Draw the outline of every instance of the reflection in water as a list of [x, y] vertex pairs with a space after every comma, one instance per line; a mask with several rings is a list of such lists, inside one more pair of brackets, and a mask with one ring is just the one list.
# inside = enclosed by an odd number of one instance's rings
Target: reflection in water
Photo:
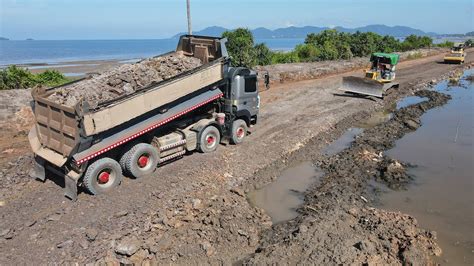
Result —
[[290, 220], [296, 218], [297, 214], [296, 210], [304, 201], [303, 193], [312, 185], [316, 184], [323, 175], [323, 171], [319, 170], [309, 162], [305, 162], [295, 167], [289, 168], [282, 173], [274, 182], [259, 190], [253, 191], [248, 194], [249, 201], [252, 205], [265, 210], [265, 211], [272, 219], [273, 223], [278, 223]]
[[473, 102], [474, 90], [473, 84], [464, 80], [461, 87], [447, 87], [448, 82], [443, 82], [435, 89], [450, 94], [453, 98], [446, 106], [429, 111], [422, 118], [422, 127], [417, 131], [407, 135], [397, 142], [395, 148], [387, 153], [391, 157], [418, 165], [418, 167], [410, 169], [409, 173], [416, 178], [416, 184], [411, 185], [407, 191], [389, 193], [383, 196], [382, 202], [384, 209], [399, 210], [414, 216], [419, 222], [421, 227], [436, 231], [438, 235], [438, 242], [443, 250], [443, 255], [440, 261], [454, 265], [472, 265], [474, 261], [474, 157], [474, 106]]
[[396, 109], [399, 110], [406, 107], [420, 103], [428, 100], [429, 99], [425, 97], [413, 96], [408, 96], [397, 103], [397, 105]]
[[332, 143], [323, 150], [323, 154], [329, 156], [335, 155], [336, 154], [344, 150], [345, 149], [350, 147], [351, 143], [355, 140], [356, 136], [360, 135], [363, 131], [363, 129], [359, 128], [350, 128], [338, 139]]

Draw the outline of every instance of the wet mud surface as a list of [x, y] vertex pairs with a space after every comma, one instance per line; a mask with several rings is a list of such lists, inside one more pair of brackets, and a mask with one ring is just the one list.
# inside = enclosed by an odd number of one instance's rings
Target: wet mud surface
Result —
[[316, 168], [311, 162], [304, 162], [286, 170], [273, 182], [264, 188], [248, 193], [247, 197], [252, 206], [263, 209], [271, 217], [274, 224], [276, 224], [294, 219], [298, 216], [297, 208], [304, 203], [304, 194], [307, 188], [319, 183], [320, 179], [324, 174], [321, 170]]
[[393, 147], [396, 140], [420, 127], [420, 116], [428, 110], [443, 105], [449, 100], [450, 96], [433, 91], [422, 90], [415, 93], [417, 96], [430, 98], [428, 101], [396, 111], [392, 119], [370, 129], [366, 129], [353, 143], [350, 147], [337, 154], [317, 160], [319, 166], [326, 174], [321, 181], [321, 185], [310, 188], [306, 194], [304, 206], [299, 209], [300, 215], [297, 219], [284, 224], [275, 226], [264, 234], [262, 243], [255, 253], [246, 263], [253, 264], [264, 264], [278, 261], [283, 263], [340, 264], [378, 263], [387, 264], [407, 263], [422, 264], [430, 261], [430, 256], [441, 254], [441, 250], [436, 243], [436, 233], [418, 228], [416, 219], [404, 214], [376, 209], [371, 206], [366, 190], [369, 180], [377, 180], [391, 187], [405, 186], [411, 180], [406, 171], [406, 165], [384, 155], [384, 151]]

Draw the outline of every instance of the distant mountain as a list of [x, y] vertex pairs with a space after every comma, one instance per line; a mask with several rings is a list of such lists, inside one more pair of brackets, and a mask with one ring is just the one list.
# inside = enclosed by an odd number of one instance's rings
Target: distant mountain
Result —
[[[354, 33], [358, 31], [363, 32], [373, 32], [382, 35], [388, 35], [396, 37], [405, 37], [412, 34], [422, 36], [436, 36], [436, 33], [427, 32], [409, 27], [403, 26], [370, 25], [363, 27], [353, 28], [335, 27], [336, 30], [343, 32]], [[262, 27], [252, 30], [254, 37], [262, 39], [267, 38], [304, 38], [311, 33], [320, 33], [320, 32], [331, 28], [327, 27], [318, 27], [312, 26], [298, 27], [294, 27], [280, 28], [273, 30]], [[221, 36], [227, 29], [222, 27], [214, 26], [200, 31], [192, 32], [196, 35], [215, 36]], [[185, 33], [181, 33], [174, 36], [173, 38], [177, 38]]]
[[4, 37], [0, 37], [0, 41], [5, 41], [10, 39]]
[[[227, 31], [228, 29], [221, 27], [217, 26], [213, 26], [204, 29], [200, 31], [193, 31], [193, 35], [210, 36], [221, 36], [223, 32]], [[187, 32], [181, 32], [183, 33], [178, 33], [178, 34], [172, 37], [173, 38], [179, 38], [180, 36], [188, 34]]]
[[474, 36], [474, 31], [470, 32], [469, 32], [464, 35], [468, 36]]
[[354, 28], [355, 29], [339, 27], [334, 28], [339, 31], [344, 32], [354, 33], [358, 31], [363, 32], [373, 32], [382, 35], [388, 35], [396, 37], [405, 37], [411, 35], [425, 36], [436, 35], [436, 33], [427, 33], [421, 30], [416, 29], [404, 26], [392, 26], [394, 27], [383, 25], [367, 25], [369, 26]]

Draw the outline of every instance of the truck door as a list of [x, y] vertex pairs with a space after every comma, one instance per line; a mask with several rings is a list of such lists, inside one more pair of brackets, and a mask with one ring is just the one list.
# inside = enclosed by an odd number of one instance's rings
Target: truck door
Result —
[[247, 71], [247, 73], [240, 73], [243, 75], [236, 75], [233, 81], [232, 89], [234, 96], [234, 105], [237, 109], [238, 116], [245, 115], [250, 119], [258, 114], [259, 108], [258, 89], [257, 76], [255, 72]]

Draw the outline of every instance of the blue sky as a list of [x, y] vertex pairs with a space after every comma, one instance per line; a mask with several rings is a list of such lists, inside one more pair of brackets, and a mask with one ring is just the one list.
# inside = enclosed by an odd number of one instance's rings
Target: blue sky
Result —
[[[214, 25], [230, 28], [242, 26], [252, 28], [263, 26], [272, 29], [289, 26], [333, 26], [356, 27], [371, 24], [401, 25], [441, 33], [463, 33], [474, 30], [473, 10], [474, 0], [298, 0], [244, 0], [236, 1], [214, 0], [192, 0], [193, 29], [197, 30]], [[186, 30], [186, 19], [185, 0], [0, 0], [0, 36], [16, 39], [32, 38], [37, 39], [120, 39], [165, 38]]]

